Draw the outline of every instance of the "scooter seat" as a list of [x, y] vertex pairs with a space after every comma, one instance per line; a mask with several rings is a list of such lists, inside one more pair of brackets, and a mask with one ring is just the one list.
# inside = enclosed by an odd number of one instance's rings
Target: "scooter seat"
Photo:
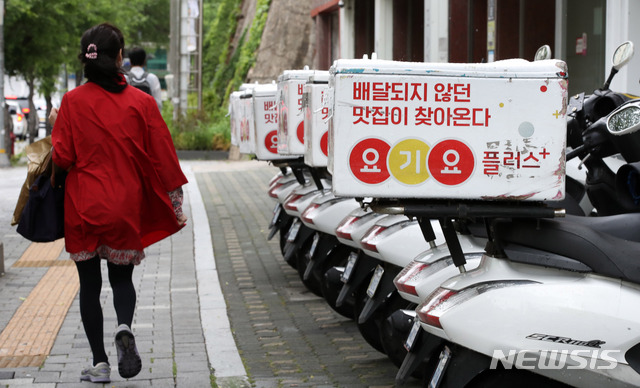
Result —
[[503, 246], [512, 243], [570, 258], [580, 262], [592, 269], [595, 273], [640, 284], [640, 240], [638, 236], [640, 232], [640, 214], [625, 214], [621, 215], [602, 217], [568, 217], [564, 219], [526, 219], [496, 220], [494, 227], [496, 242]]
[[636, 213], [629, 213], [609, 216], [593, 217], [583, 217], [568, 215], [563, 219], [559, 219], [560, 221], [575, 222], [585, 225], [599, 232], [605, 233], [626, 240], [640, 242], [640, 214]]

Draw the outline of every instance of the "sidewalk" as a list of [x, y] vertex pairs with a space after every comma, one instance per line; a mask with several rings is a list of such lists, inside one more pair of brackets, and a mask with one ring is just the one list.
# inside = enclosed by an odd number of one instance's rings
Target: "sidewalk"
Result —
[[[133, 379], [123, 380], [114, 367], [111, 387], [290, 387], [375, 387], [392, 386], [397, 369], [386, 357], [369, 346], [361, 337], [355, 324], [333, 312], [322, 299], [308, 292], [299, 280], [297, 272], [283, 261], [277, 241], [266, 241], [267, 228], [274, 202], [266, 193], [268, 181], [278, 170], [263, 162], [189, 161], [182, 164], [190, 183], [185, 188], [185, 213], [189, 218], [188, 226], [179, 233], [148, 248], [147, 257], [134, 272], [138, 301], [133, 327], [143, 362], [142, 372]], [[0, 169], [0, 240], [4, 245], [5, 276], [0, 276], [0, 387], [88, 387], [94, 384], [79, 381], [80, 370], [90, 363], [90, 353], [80, 320], [77, 293], [77, 274], [61, 244], [32, 246], [9, 225], [17, 197], [26, 173], [26, 167]], [[105, 341], [112, 366], [117, 364], [112, 340], [116, 324], [108, 281], [104, 275], [102, 296], [105, 321]]]

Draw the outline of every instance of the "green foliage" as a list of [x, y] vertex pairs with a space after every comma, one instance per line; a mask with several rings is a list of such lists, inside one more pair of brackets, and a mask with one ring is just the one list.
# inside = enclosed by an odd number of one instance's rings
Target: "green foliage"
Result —
[[[216, 77], [220, 65], [226, 63], [230, 48], [231, 41], [235, 32], [237, 24], [237, 17], [240, 12], [241, 0], [219, 0], [215, 4], [211, 4], [211, 8], [215, 8], [215, 15], [205, 32], [203, 39], [203, 85], [211, 85]], [[208, 13], [214, 13], [211, 9]]]
[[201, 116], [188, 115], [172, 124], [172, 135], [177, 148], [182, 149], [207, 149], [201, 147], [213, 147], [209, 149], [227, 149], [230, 141], [229, 120], [227, 116], [228, 95], [245, 81], [248, 71], [255, 62], [256, 53], [260, 43], [271, 0], [258, 0], [255, 17], [250, 28], [244, 30], [235, 50], [231, 43], [237, 28], [237, 22], [243, 0], [210, 0], [205, 3], [205, 31], [203, 41], [203, 110], [210, 114]]
[[227, 111], [219, 110], [209, 115], [196, 112], [190, 112], [185, 116], [173, 121], [173, 104], [166, 102], [163, 105], [162, 115], [169, 128], [176, 149], [185, 150], [227, 150], [230, 144], [229, 121], [228, 117], [225, 117]]
[[257, 0], [256, 13], [251, 26], [248, 40], [239, 49], [241, 53], [236, 67], [234, 75], [225, 92], [225, 103], [232, 91], [237, 90], [244, 81], [249, 70], [255, 62], [257, 51], [261, 41], [262, 35], [267, 18], [271, 0]]
[[[228, 86], [234, 77], [237, 70], [237, 64], [239, 61], [242, 53], [240, 48], [233, 53], [227, 64], [221, 64], [221, 67], [215, 76], [211, 90], [213, 98], [209, 101], [211, 105], [208, 107], [215, 109], [221, 105], [226, 99]], [[245, 30], [239, 41], [240, 47], [243, 47], [247, 31]]]
[[[159, 45], [168, 41], [169, 19], [169, 0], [138, 0], [127, 3], [127, 7], [110, 0], [95, 0], [91, 1], [79, 0], [5, 0], [4, 32], [5, 56], [5, 71], [9, 74], [23, 77], [30, 87], [29, 97], [32, 98], [38, 92], [42, 94], [48, 102], [55, 91], [56, 81], [64, 64], [70, 72], [77, 73], [81, 67], [77, 57], [81, 35], [85, 30], [98, 23], [108, 21], [122, 29], [127, 44], [137, 40], [155, 40]], [[36, 120], [29, 119], [29, 133], [37, 132]]]

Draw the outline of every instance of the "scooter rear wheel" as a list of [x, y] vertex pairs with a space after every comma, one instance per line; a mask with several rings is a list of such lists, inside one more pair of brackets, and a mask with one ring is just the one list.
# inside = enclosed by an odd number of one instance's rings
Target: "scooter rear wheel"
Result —
[[[397, 367], [401, 366], [407, 353], [404, 343], [409, 332], [399, 332], [388, 318], [397, 310], [401, 309], [412, 310], [418, 306], [405, 300], [396, 292], [392, 296], [376, 315], [375, 319], [380, 321], [380, 339], [386, 354], [389, 358]], [[424, 372], [426, 368], [426, 363], [425, 366], [417, 368], [411, 376], [421, 379], [425, 377]]]
[[[380, 336], [380, 330], [379, 321], [373, 319], [369, 319], [362, 323], [357, 322], [357, 326], [361, 334], [367, 343], [380, 352], [386, 355]], [[354, 315], [357, 319], [363, 310], [368, 298], [366, 292], [369, 285], [369, 281], [367, 278], [355, 292], [355, 298]]]
[[551, 379], [541, 375], [536, 374], [526, 370], [518, 369], [499, 369], [497, 370], [487, 370], [482, 373], [466, 386], [470, 388], [508, 388], [512, 387], [525, 388], [537, 388], [541, 387], [550, 388], [569, 388], [570, 386], [560, 382]]
[[303, 244], [300, 250], [297, 255], [296, 260], [296, 269], [302, 282], [306, 288], [316, 295], [321, 297], [323, 296], [320, 282], [313, 276], [309, 276], [305, 281], [304, 275], [308, 266], [310, 262], [309, 252], [313, 241], [313, 233]]
[[354, 319], [354, 306], [352, 298], [348, 298], [338, 307], [336, 303], [342, 287], [344, 283], [337, 278], [337, 276], [333, 276], [327, 273], [335, 267], [345, 267], [349, 256], [354, 249], [342, 244], [338, 244], [329, 254], [326, 260], [328, 264], [321, 283], [321, 287], [322, 295], [327, 303], [334, 311], [347, 318]]
[[279, 231], [279, 244], [281, 252], [284, 256], [284, 249], [287, 242], [286, 235], [290, 228], [294, 218], [290, 218], [287, 222], [281, 225]]

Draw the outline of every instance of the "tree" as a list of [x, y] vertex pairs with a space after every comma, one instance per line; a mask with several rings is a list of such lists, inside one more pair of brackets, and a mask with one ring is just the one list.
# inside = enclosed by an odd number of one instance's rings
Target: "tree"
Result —
[[5, 69], [8, 75], [23, 76], [29, 87], [30, 110], [35, 113], [29, 115], [29, 136], [31, 142], [37, 136], [37, 117], [33, 99], [36, 89], [44, 96], [48, 106], [47, 115], [51, 108], [50, 102], [62, 65], [68, 65], [69, 69], [79, 71], [80, 65], [77, 56], [81, 34], [90, 27], [104, 21], [108, 21], [119, 27], [125, 36], [125, 42], [158, 39], [161, 45], [168, 41], [169, 19], [169, 0], [140, 0], [128, 3], [126, 7], [110, 0], [94, 0], [90, 2], [82, 0], [5, 0]]
[[66, 16], [67, 7], [71, 5], [69, 1], [48, 2], [44, 0], [40, 0], [25, 2], [17, 0], [6, 0], [5, 25], [5, 69], [9, 75], [18, 75], [23, 77], [29, 87], [30, 114], [28, 122], [29, 136], [32, 141], [37, 130], [37, 116], [33, 100], [35, 86], [38, 79], [55, 77], [57, 70], [51, 63], [62, 64], [65, 60], [65, 51], [70, 36], [69, 23], [60, 23]]

